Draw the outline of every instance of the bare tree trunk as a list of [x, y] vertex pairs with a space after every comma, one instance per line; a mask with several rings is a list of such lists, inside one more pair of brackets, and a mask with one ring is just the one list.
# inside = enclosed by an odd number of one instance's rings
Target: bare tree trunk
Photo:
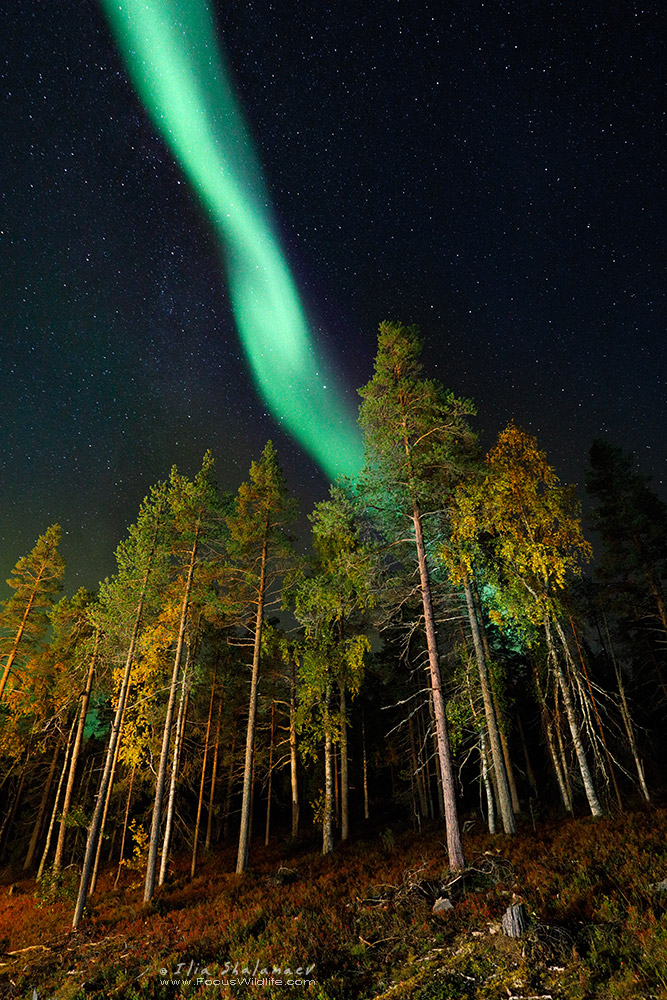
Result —
[[489, 777], [489, 772], [487, 760], [487, 751], [485, 734], [483, 727], [480, 730], [480, 753], [482, 780], [485, 790], [487, 805], [488, 828], [491, 835], [495, 835], [496, 831], [495, 815], [495, 811], [492, 786]]
[[57, 873], [61, 870], [64, 849], [66, 829], [66, 819], [70, 809], [74, 789], [76, 770], [81, 747], [83, 742], [83, 736], [90, 698], [99, 643], [99, 629], [97, 629], [94, 649], [89, 666], [86, 678], [85, 687], [81, 697], [81, 701], [78, 725], [71, 757], [68, 777], [63, 805], [58, 838], [53, 865], [53, 871]]
[[160, 826], [168, 759], [174, 708], [182, 655], [199, 539], [200, 523], [197, 521], [189, 562], [188, 573], [184, 590], [180, 618], [176, 652], [172, 674], [169, 698], [165, 720], [159, 767], [157, 775], [156, 788], [149, 842], [148, 859], [143, 902], [148, 903], [152, 898], [155, 887]]
[[425, 819], [427, 815], [426, 796], [423, 784], [423, 776], [421, 766], [419, 762], [415, 740], [412, 713], [408, 717], [410, 746], [412, 765], [417, 788], [421, 817]]
[[331, 729], [330, 711], [331, 693], [331, 685], [329, 684], [326, 691], [325, 702], [325, 790], [323, 822], [323, 841], [322, 854], [325, 855], [332, 852], [334, 848], [333, 833], [334, 764], [333, 755], [333, 743]]
[[31, 868], [45, 817], [59, 753], [62, 741], [60, 736], [56, 742], [55, 751], [52, 758], [46, 782], [44, 787], [36, 820], [34, 826], [27, 854], [23, 866], [24, 871]]
[[369, 804], [368, 782], [367, 761], [367, 755], [365, 729], [365, 719], [362, 723], [362, 745], [363, 767], [363, 779], [364, 801], [364, 816], [367, 821], [370, 815]]
[[197, 809], [193, 843], [190, 877], [194, 879], [196, 868], [200, 822], [203, 804], [206, 771], [209, 743], [216, 683], [217, 663], [216, 665], [212, 685], [205, 737], [205, 741]]
[[[570, 615], [569, 620], [577, 649], [580, 663], [587, 685], [589, 697], [593, 708], [604, 749], [610, 776], [614, 789], [618, 807], [620, 812], [624, 811], [612, 759], [607, 744], [604, 730], [588, 673], [579, 642], [572, 616]], [[572, 662], [566, 638], [558, 621], [556, 619], [556, 625], [567, 659]], [[575, 665], [572, 663], [573, 671]], [[581, 695], [583, 701], [583, 691]]]
[[12, 801], [12, 805], [7, 812], [0, 831], [0, 843], [2, 843], [2, 855], [4, 856], [6, 852], [6, 845], [3, 840], [4, 836], [8, 833], [15, 819], [19, 804], [23, 792], [28, 764], [27, 760], [22, 770], [16, 792]]
[[177, 717], [172, 759], [172, 766], [167, 804], [161, 859], [158, 881], [158, 885], [163, 885], [166, 878], [173, 825], [174, 808], [179, 765], [187, 712], [187, 706], [189, 695], [189, 672], [190, 652], [188, 651], [182, 677], [181, 692]]
[[234, 771], [236, 760], [236, 729], [234, 729], [232, 736], [232, 741], [227, 778], [227, 782], [223, 826], [223, 840], [227, 841], [229, 834], [229, 827], [231, 811], [231, 806], [234, 778]]
[[118, 869], [113, 888], [117, 887], [124, 858], [124, 853], [131, 801], [134, 780], [136, 769], [136, 765], [132, 767], [124, 816], [121, 844], [119, 855]]
[[346, 841], [349, 837], [349, 783], [348, 750], [347, 715], [346, 694], [344, 686], [341, 681], [340, 690], [341, 734], [340, 742], [341, 768], [341, 840]]
[[[211, 843], [213, 814], [219, 754], [221, 720], [222, 706], [222, 695], [219, 699], [216, 729], [216, 735], [214, 751], [207, 820], [207, 825], [205, 843], [205, 849], [209, 851]], [[232, 758], [233, 756], [233, 745], [232, 747]]]
[[63, 764], [57, 788], [45, 844], [37, 875], [37, 880], [41, 879], [46, 866], [47, 857], [50, 849], [53, 831], [59, 807], [60, 796], [67, 768], [72, 741], [73, 734], [76, 723], [76, 715], [69, 730], [68, 736]]
[[87, 894], [91, 895], [95, 892], [100, 860], [102, 843], [107, 816], [112, 793], [121, 742], [125, 715], [125, 706], [121, 717], [119, 733], [115, 748], [114, 756], [105, 799], [93, 869]]
[[294, 660], [290, 656], [290, 705], [289, 728], [290, 758], [291, 802], [291, 835], [293, 840], [298, 836], [299, 822], [298, 762], [297, 753], [296, 712], [296, 674]]
[[431, 687], [437, 735], [438, 754], [442, 782], [445, 813], [447, 845], [450, 870], [461, 873], [465, 867], [465, 862], [460, 831], [456, 798], [455, 778], [447, 728], [447, 722], [443, 697], [434, 619], [431, 596], [431, 587], [423, 535], [421, 515], [417, 502], [413, 502], [413, 520], [420, 577], [421, 592], [429, 660]]
[[159, 517], [156, 522], [145, 574], [138, 602], [135, 620], [127, 655], [125, 667], [120, 689], [118, 703], [108, 745], [105, 766], [89, 830], [77, 901], [72, 923], [72, 929], [77, 930], [82, 917], [95, 858], [112, 766], [114, 762], [121, 724], [130, 683], [131, 672], [149, 579], [156, 547], [159, 528]]
[[568, 683], [553, 644], [550, 619], [545, 617], [545, 631], [550, 658], [557, 677], [561, 691], [579, 767], [592, 816], [600, 816], [604, 813], [599, 802], [585, 752]]
[[266, 583], [266, 575], [268, 551], [268, 513], [267, 515], [261, 559], [254, 646], [249, 709], [246, 742], [241, 819], [236, 870], [237, 874], [244, 872], [248, 865], [251, 818], [252, 775], [254, 758], [254, 742], [256, 719], [263, 619]]
[[634, 731], [632, 720], [625, 692], [621, 671], [616, 659], [611, 641], [606, 616], [604, 616], [604, 621], [610, 657], [613, 663], [617, 684], [619, 691], [621, 712], [628, 741], [635, 764], [642, 793], [646, 802], [651, 801], [645, 777], [643, 764], [639, 756]]
[[492, 761], [496, 779], [500, 810], [504, 832], [513, 835], [516, 831], [515, 821], [496, 716], [491, 691], [487, 661], [482, 642], [481, 632], [473, 599], [471, 584], [467, 574], [463, 571], [463, 583], [475, 655], [477, 663]]
[[530, 759], [524, 731], [520, 714], [517, 711], [516, 718], [518, 731], [523, 753], [526, 770], [526, 774], [534, 797], [538, 798], [538, 792], [536, 780]]
[[265, 836], [265, 846], [269, 845], [270, 831], [271, 799], [272, 795], [273, 762], [274, 750], [275, 724], [275, 700], [272, 701], [271, 718], [270, 745], [269, 756], [268, 777], [267, 802]]
[[[513, 813], [517, 814], [521, 812], [521, 806], [515, 779], [514, 770], [504, 729], [504, 720], [500, 701], [494, 684], [492, 676], [489, 672], [488, 678], [494, 712], [502, 750]], [[488, 666], [492, 661], [488, 640], [484, 623], [483, 609], [476, 581], [473, 577], [470, 583], [484, 654]]]
[[537, 667], [533, 662], [533, 671], [536, 691], [540, 705], [543, 730], [546, 738], [549, 753], [564, 807], [569, 813], [573, 813], [572, 799], [559, 761], [554, 738], [553, 730], [546, 699], [541, 687]]

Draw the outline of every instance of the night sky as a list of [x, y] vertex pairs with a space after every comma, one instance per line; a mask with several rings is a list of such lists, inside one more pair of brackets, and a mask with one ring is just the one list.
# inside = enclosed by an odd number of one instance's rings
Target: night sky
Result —
[[[313, 329], [353, 398], [371, 376], [378, 323], [386, 318], [418, 323], [426, 340], [426, 368], [456, 393], [474, 398], [484, 445], [512, 418], [535, 434], [564, 481], [583, 483], [589, 445], [597, 435], [633, 451], [664, 497], [666, 478], [663, 134], [661, 100], [665, 54], [658, 4], [596, 3], [328, 2], [231, 3], [214, 2], [218, 30], [265, 176], [273, 213]], [[101, 10], [93, 3], [11, 1], [1, 16], [3, 126], [1, 241], [2, 270], [0, 572], [2, 579], [51, 522], [63, 525], [67, 591], [95, 584], [114, 569], [113, 552], [153, 481], [166, 477], [172, 464], [193, 475], [207, 447], [215, 454], [219, 485], [235, 491], [270, 436], [275, 441], [290, 485], [308, 509], [328, 492], [326, 477], [273, 420], [255, 391], [234, 325], [218, 245], [209, 219], [137, 98]]]

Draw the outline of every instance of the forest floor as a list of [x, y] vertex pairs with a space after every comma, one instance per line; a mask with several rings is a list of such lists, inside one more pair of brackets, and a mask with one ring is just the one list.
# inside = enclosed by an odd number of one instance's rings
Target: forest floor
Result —
[[[490, 836], [474, 826], [463, 836], [468, 868], [464, 890], [449, 882], [442, 825], [433, 825], [419, 835], [395, 825], [371, 828], [324, 859], [313, 841], [252, 848], [250, 873], [234, 875], [235, 851], [230, 845], [202, 857], [196, 878], [189, 880], [189, 858], [175, 857], [171, 877], [148, 908], [142, 905], [141, 873], [125, 867], [114, 890], [115, 868], [105, 871], [77, 935], [69, 932], [79, 872], [69, 868], [59, 884], [29, 880], [8, 868], [0, 873], [0, 997], [31, 1000], [117, 997], [126, 1000], [204, 997], [307, 998], [314, 1000], [502, 1000], [666, 1000], [667, 989], [667, 808], [653, 808], [598, 820], [582, 818], [539, 823], [524, 820], [516, 837]], [[500, 921], [509, 904], [524, 902], [528, 928], [520, 939], [505, 937]], [[434, 900], [446, 895], [453, 907], [434, 914]]]

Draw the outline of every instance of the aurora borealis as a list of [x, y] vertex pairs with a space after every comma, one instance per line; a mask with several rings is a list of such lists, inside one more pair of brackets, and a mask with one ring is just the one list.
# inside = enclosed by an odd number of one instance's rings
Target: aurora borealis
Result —
[[337, 380], [313, 341], [300, 299], [270, 216], [268, 193], [218, 46], [210, 12], [202, 0], [143, 0], [120, 5], [113, 0], [102, 0], [145, 107], [207, 208], [222, 240], [235, 319], [257, 386], [277, 420], [281, 421], [331, 478], [358, 473], [363, 459], [356, 417], [337, 388]]
[[[428, 369], [459, 395], [474, 398], [484, 446], [511, 418], [537, 436], [564, 481], [583, 483], [589, 445], [599, 435], [638, 454], [640, 467], [665, 491], [665, 293], [661, 259], [663, 186], [659, 164], [665, 143], [658, 87], [665, 55], [658, 13], [629, 3], [556, 6], [388, 3], [218, 2], [162, 5], [164, 24], [144, 57], [134, 42], [148, 96], [123, 55], [119, 4], [55, 5], [16, 0], [0, 13], [6, 55], [1, 70], [5, 130], [2, 179], [0, 368], [5, 402], [0, 412], [0, 580], [51, 522], [62, 524], [68, 588], [95, 583], [113, 568], [112, 552], [152, 483], [167, 475], [172, 464], [193, 475], [211, 447], [221, 488], [235, 491], [270, 437], [306, 512], [327, 494], [329, 475], [353, 461], [356, 393], [371, 377], [378, 322], [393, 318], [421, 326]], [[259, 260], [279, 282], [262, 288], [291, 320], [279, 335], [258, 301], [260, 339], [247, 339], [245, 301]], [[291, 434], [304, 415], [309, 440], [299, 446]], [[180, 9], [198, 29], [184, 34]]]

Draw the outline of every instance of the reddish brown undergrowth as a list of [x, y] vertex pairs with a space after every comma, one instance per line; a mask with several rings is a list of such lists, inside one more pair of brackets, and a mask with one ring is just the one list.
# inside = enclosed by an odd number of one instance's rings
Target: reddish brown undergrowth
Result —
[[[97, 997], [145, 998], [239, 996], [279, 997], [304, 995], [322, 1000], [355, 1000], [386, 995], [416, 1000], [549, 994], [574, 1000], [629, 1000], [667, 996], [667, 894], [655, 886], [667, 877], [667, 810], [657, 809], [594, 821], [586, 818], [523, 825], [514, 839], [471, 832], [464, 839], [469, 868], [465, 888], [448, 884], [444, 831], [437, 826], [420, 835], [410, 831], [386, 830], [337, 848], [334, 855], [322, 859], [313, 843], [252, 848], [252, 871], [244, 876], [233, 875], [235, 848], [222, 848], [203, 858], [198, 876], [188, 880], [188, 858], [176, 859], [168, 885], [160, 889], [150, 907], [143, 907], [137, 873], [123, 873], [124, 883], [114, 890], [115, 869], [104, 873], [78, 935], [69, 933], [73, 904], [68, 898], [43, 903], [36, 896], [36, 882], [3, 872], [0, 887], [0, 997], [70, 998]], [[235, 968], [257, 974], [276, 968], [306, 982], [296, 987], [263, 985], [225, 986]], [[523, 900], [530, 921], [527, 935], [517, 943], [499, 934], [499, 921], [509, 903]], [[455, 907], [438, 916], [431, 911], [435, 897], [448, 893]]]

